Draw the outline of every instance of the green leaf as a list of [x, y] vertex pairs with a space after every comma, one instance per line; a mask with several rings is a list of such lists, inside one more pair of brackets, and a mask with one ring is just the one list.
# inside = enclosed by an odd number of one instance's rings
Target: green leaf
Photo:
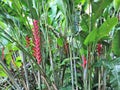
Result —
[[58, 7], [62, 12], [64, 14], [65, 14], [65, 10], [66, 10], [63, 0], [56, 0], [56, 3]]
[[63, 39], [61, 38], [57, 38], [57, 43], [61, 48], [63, 45]]
[[104, 10], [107, 6], [108, 5], [113, 1], [111, 0], [100, 0], [97, 2], [93, 3], [93, 9], [92, 7], [93, 11], [92, 9], [93, 13], [93, 18], [92, 22], [94, 23], [96, 20], [97, 19], [102, 15]]
[[18, 68], [22, 65], [21, 61], [20, 60], [14, 63], [16, 64]]
[[93, 31], [89, 33], [89, 34], [86, 38], [84, 42], [85, 45], [89, 45], [87, 44], [95, 42], [97, 41], [97, 33], [98, 35], [97, 31], [98, 32], [95, 28]]
[[10, 63], [12, 59], [12, 58], [11, 54], [6, 54], [6, 61], [9, 66], [10, 64]]
[[6, 28], [6, 24], [1, 21], [0, 22], [0, 28], [5, 29]]
[[113, 3], [114, 8], [117, 10], [119, 10], [120, 6], [120, 0], [114, 0]]
[[32, 18], [38, 20], [38, 16], [36, 11], [35, 8], [31, 8], [31, 10]]
[[89, 0], [75, 0], [74, 3], [75, 1], [75, 5], [77, 5], [81, 3], [82, 5], [87, 1]]
[[112, 49], [113, 53], [117, 56], [120, 56], [120, 30], [118, 30], [115, 35], [112, 42]]
[[21, 2], [25, 4], [25, 6], [26, 4], [28, 8], [29, 6], [29, 10], [33, 5], [32, 0], [21, 0]]
[[22, 60], [21, 59], [21, 57], [19, 55], [17, 58], [16, 56], [16, 61]]
[[108, 18], [101, 26], [98, 31], [98, 35], [96, 36], [98, 36], [98, 40], [99, 40], [105, 36], [107, 36], [114, 26], [118, 23], [118, 19], [115, 17], [111, 18]]
[[117, 18], [115, 17], [111, 18], [108, 18], [97, 30], [97, 28], [90, 32], [88, 36], [86, 38], [84, 42], [85, 45], [87, 45], [91, 43], [96, 43], [97, 42], [104, 37], [109, 35], [109, 33], [112, 29], [118, 22]]
[[22, 65], [21, 58], [19, 55], [17, 58], [16, 56], [16, 59], [15, 64], [16, 64], [18, 68]]
[[82, 16], [82, 20], [80, 24], [82, 28], [83, 31], [87, 32], [89, 29], [89, 23], [90, 19], [89, 21], [89, 16], [86, 14]]
[[0, 64], [0, 76], [2, 77], [6, 77], [7, 75], [4, 71], [2, 66]]
[[80, 52], [81, 57], [82, 55], [86, 55], [87, 53], [87, 49], [86, 51], [83, 47], [82, 49], [81, 47]]

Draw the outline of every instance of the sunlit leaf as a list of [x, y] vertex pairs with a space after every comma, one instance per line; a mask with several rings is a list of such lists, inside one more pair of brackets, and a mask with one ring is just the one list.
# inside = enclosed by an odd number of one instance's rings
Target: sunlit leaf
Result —
[[117, 18], [113, 17], [114, 18], [109, 18], [97, 29], [98, 28], [95, 29], [91, 32], [90, 33], [86, 38], [84, 42], [85, 45], [88, 45], [90, 43], [96, 43], [97, 42], [104, 37], [109, 35], [109, 33], [112, 29], [118, 22]]
[[120, 56], [120, 30], [118, 30], [115, 35], [112, 41], [112, 50], [115, 55]]

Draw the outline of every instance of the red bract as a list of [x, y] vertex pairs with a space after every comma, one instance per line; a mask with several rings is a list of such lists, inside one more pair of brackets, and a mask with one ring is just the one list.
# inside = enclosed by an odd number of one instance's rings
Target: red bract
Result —
[[97, 48], [98, 56], [100, 56], [102, 48], [102, 44], [97, 44]]
[[26, 39], [26, 47], [29, 47], [30, 45], [30, 38], [27, 34]]
[[34, 20], [33, 23], [34, 28], [32, 29], [33, 33], [34, 41], [33, 39], [34, 44], [34, 48], [33, 48], [35, 59], [36, 57], [38, 63], [39, 65], [42, 59], [41, 58], [40, 43], [41, 45], [40, 40], [40, 34], [39, 30], [38, 21], [36, 20]]
[[82, 56], [82, 60], [83, 62], [82, 67], [85, 68], [87, 63], [86, 57], [84, 55]]

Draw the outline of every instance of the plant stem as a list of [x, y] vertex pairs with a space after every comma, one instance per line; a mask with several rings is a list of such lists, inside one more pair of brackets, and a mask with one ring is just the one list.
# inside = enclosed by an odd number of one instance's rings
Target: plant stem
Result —
[[29, 85], [28, 77], [28, 73], [26, 67], [26, 63], [24, 54], [21, 50], [20, 52], [20, 55], [22, 59], [24, 71], [25, 72], [25, 76], [27, 88], [27, 90], [30, 90]]
[[21, 89], [15, 80], [13, 76], [5, 64], [3, 63], [1, 57], [0, 59], [0, 63], [4, 69], [6, 73], [15, 87], [16, 87], [17, 90], [21, 90]]
[[42, 90], [41, 79], [41, 75], [39, 71], [38, 72], [38, 86], [39, 90]]
[[[74, 64], [74, 70], [75, 78], [76, 90], [78, 90], [78, 89], [77, 76], [76, 65], [76, 61], [77, 60], [73, 59]], [[73, 58], [75, 57], [75, 53], [73, 49]]]
[[[70, 56], [70, 60], [71, 72], [71, 80], [72, 86], [72, 90], [74, 90], [74, 78], [73, 69], [72, 56], [72, 50], [70, 49], [72, 49], [69, 44]], [[72, 40], [72, 37], [71, 38]]]
[[99, 69], [98, 76], [98, 90], [101, 90], [101, 84], [100, 79], [101, 81], [101, 74]]

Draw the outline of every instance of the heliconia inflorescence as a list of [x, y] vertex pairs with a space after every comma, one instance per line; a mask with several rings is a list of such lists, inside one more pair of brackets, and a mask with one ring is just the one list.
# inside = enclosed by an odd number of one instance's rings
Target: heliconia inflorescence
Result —
[[83, 62], [82, 67], [85, 68], [87, 63], [86, 57], [84, 55], [82, 56], [82, 60]]
[[98, 56], [100, 56], [102, 49], [102, 44], [98, 43], [100, 44], [97, 44], [97, 50]]
[[40, 45], [41, 45], [40, 38], [40, 33], [39, 29], [38, 22], [37, 20], [34, 20], [33, 23], [34, 28], [32, 29], [33, 33], [33, 39], [34, 45], [33, 50], [34, 52], [33, 53], [36, 59], [37, 59], [37, 62], [39, 65], [42, 59]]
[[26, 40], [26, 47], [29, 47], [30, 45], [30, 38], [27, 34], [25, 38]]

